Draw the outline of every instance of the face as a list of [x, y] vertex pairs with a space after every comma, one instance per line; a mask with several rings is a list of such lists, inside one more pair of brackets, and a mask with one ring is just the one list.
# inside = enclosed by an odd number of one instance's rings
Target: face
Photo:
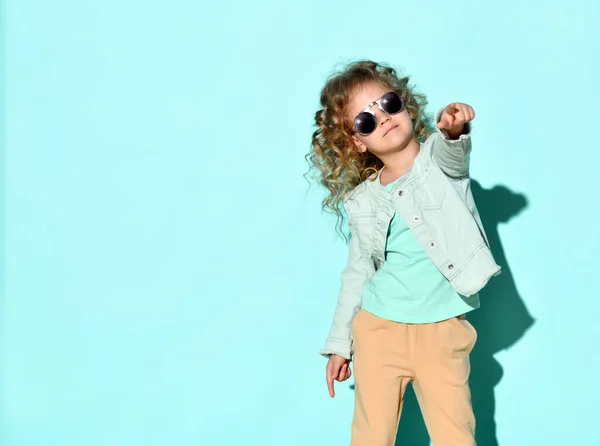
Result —
[[[377, 128], [370, 134], [365, 136], [355, 132], [352, 137], [355, 145], [360, 153], [368, 151], [379, 157], [398, 150], [408, 145], [413, 137], [413, 125], [411, 116], [404, 107], [399, 113], [393, 115], [389, 115], [383, 112], [376, 103], [370, 109], [375, 115], [377, 119]], [[374, 83], [367, 83], [356, 89], [347, 109], [347, 120], [353, 124], [356, 114], [364, 110], [370, 102], [377, 100], [383, 96], [388, 90]]]

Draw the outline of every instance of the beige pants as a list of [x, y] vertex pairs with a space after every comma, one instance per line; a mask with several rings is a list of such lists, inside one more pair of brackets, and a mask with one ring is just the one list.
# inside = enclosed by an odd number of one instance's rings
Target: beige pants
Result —
[[468, 380], [470, 371], [469, 355], [477, 340], [477, 333], [464, 315], [438, 322], [425, 324], [410, 324], [393, 322], [376, 316], [361, 308], [352, 323], [354, 351], [355, 405], [352, 427], [351, 446], [394, 446], [406, 387], [408, 383], [412, 382], [433, 446], [475, 446], [475, 423]]

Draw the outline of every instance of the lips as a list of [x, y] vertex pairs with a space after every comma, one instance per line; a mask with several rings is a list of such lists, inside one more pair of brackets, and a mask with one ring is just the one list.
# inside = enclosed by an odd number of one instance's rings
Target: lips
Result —
[[388, 134], [389, 132], [398, 127], [398, 125], [394, 125], [396, 126], [393, 126], [386, 131], [384, 135], [384, 136]]

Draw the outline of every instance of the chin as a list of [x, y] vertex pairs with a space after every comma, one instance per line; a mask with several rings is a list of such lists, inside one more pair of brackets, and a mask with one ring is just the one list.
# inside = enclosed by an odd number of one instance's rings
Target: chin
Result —
[[388, 141], [388, 144], [390, 144], [389, 149], [385, 151], [390, 151], [401, 150], [407, 147], [410, 143], [412, 139], [412, 135], [404, 135], [402, 136], [398, 136], [392, 140]]
[[388, 144], [393, 143], [394, 145], [399, 144], [406, 143], [410, 141], [413, 135], [409, 133], [405, 132], [399, 128], [392, 131], [385, 136], [385, 139]]

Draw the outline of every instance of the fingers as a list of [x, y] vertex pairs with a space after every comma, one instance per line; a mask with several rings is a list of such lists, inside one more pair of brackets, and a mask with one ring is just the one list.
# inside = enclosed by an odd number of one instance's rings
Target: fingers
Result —
[[440, 120], [436, 125], [437, 128], [442, 129], [451, 127], [453, 122], [452, 118], [445, 114], [445, 111]]
[[452, 126], [456, 125], [457, 118], [456, 120], [454, 116], [453, 116], [444, 112], [440, 120], [436, 126], [441, 129], [448, 128], [452, 127]]
[[467, 122], [473, 120], [475, 116], [475, 114], [474, 109], [470, 106], [466, 106]]
[[455, 102], [452, 103], [445, 107], [444, 112], [445, 113], [451, 116], [454, 116], [459, 110], [457, 106], [459, 104]]
[[445, 107], [443, 111], [439, 122], [436, 124], [437, 128], [443, 129], [444, 128], [448, 128], [452, 126], [455, 119], [455, 115], [457, 111], [456, 103], [454, 102]]
[[329, 393], [331, 397], [335, 397], [334, 384], [334, 380], [341, 382], [347, 380], [352, 375], [349, 364], [350, 360], [344, 360], [343, 358], [332, 356], [327, 364], [326, 371], [326, 379]]
[[338, 374], [337, 376], [337, 380], [340, 381], [340, 382], [345, 380], [346, 372], [347, 374], [348, 367], [347, 363], [344, 363], [340, 369]]
[[332, 362], [328, 362], [326, 370], [326, 379], [329, 393], [332, 398], [335, 396], [334, 387], [334, 382], [333, 384], [335, 374], [334, 373], [334, 367]]
[[338, 375], [337, 380], [341, 382], [347, 380], [351, 375], [351, 370], [349, 364], [350, 363], [344, 363], [340, 370], [340, 371]]
[[467, 104], [453, 102], [444, 108], [440, 120], [436, 125], [437, 128], [442, 129], [447, 129], [464, 124], [474, 119], [475, 113], [472, 107]]

